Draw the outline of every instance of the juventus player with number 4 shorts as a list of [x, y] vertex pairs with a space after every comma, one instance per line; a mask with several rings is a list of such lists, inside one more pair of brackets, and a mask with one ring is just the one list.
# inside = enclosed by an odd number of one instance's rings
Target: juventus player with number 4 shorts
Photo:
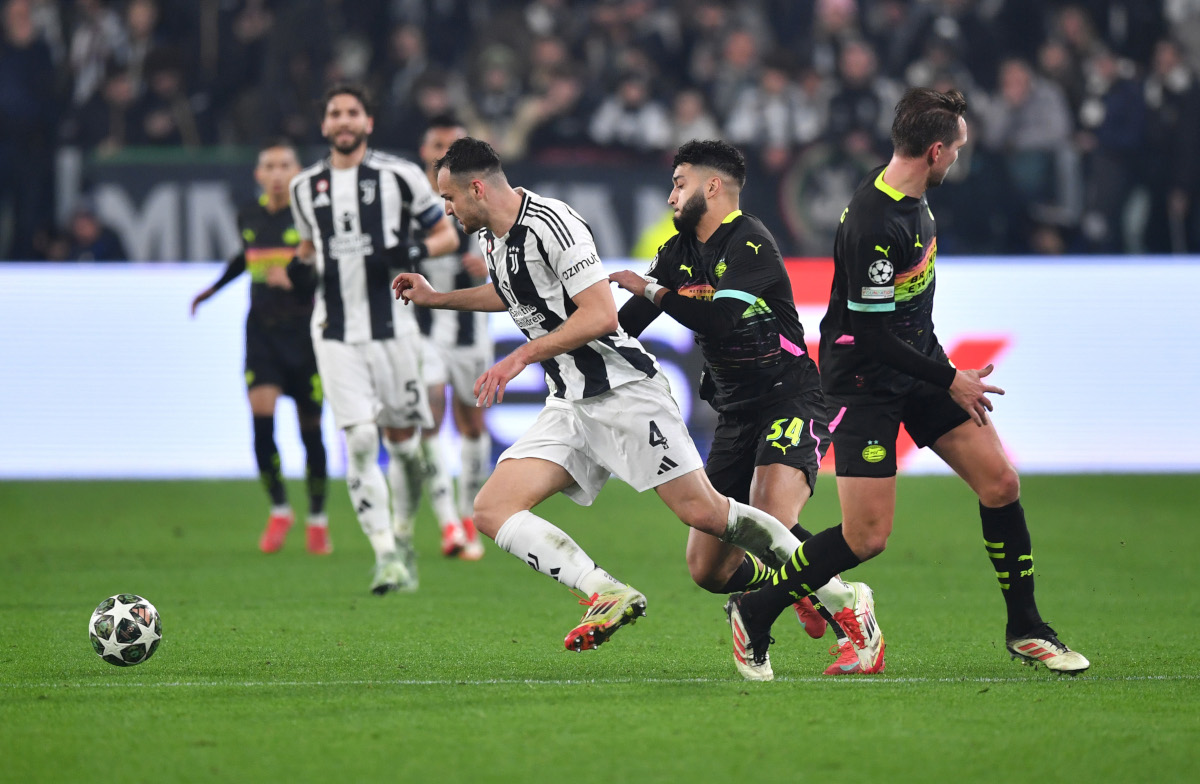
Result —
[[401, 273], [393, 282], [397, 297], [420, 306], [463, 311], [507, 311], [530, 340], [480, 375], [473, 388], [480, 407], [502, 401], [506, 385], [530, 364], [540, 362], [550, 391], [545, 405], [532, 427], [501, 455], [498, 464], [474, 502], [475, 525], [501, 547], [536, 570], [585, 595], [586, 613], [564, 640], [567, 650], [589, 650], [607, 641], [616, 630], [646, 613], [646, 596], [601, 569], [564, 531], [529, 510], [560, 491], [581, 505], [590, 505], [612, 473], [640, 491], [653, 488], [681, 521], [749, 552], [776, 569], [799, 548], [799, 541], [776, 518], [715, 492], [702, 469], [702, 462], [655, 358], [619, 327], [615, 303], [588, 224], [567, 204], [509, 185], [495, 151], [486, 142], [468, 137], [455, 141], [436, 165], [438, 186], [447, 213], [456, 217], [466, 232], [478, 234], [493, 284], [439, 293], [418, 273]]
[[[693, 331], [705, 360], [700, 393], [720, 414], [705, 471], [718, 492], [755, 506], [792, 525], [792, 532], [803, 541], [812, 535], [795, 521], [814, 490], [820, 463], [829, 443], [826, 407], [815, 362], [806, 354], [804, 332], [796, 312], [790, 280], [774, 238], [760, 220], [739, 210], [740, 194], [745, 184], [746, 166], [741, 152], [721, 140], [689, 141], [675, 155], [669, 204], [674, 208], [675, 235], [660, 248], [646, 278], [625, 269], [609, 277], [634, 295], [619, 312], [621, 326], [636, 338], [662, 311]], [[815, 591], [816, 603], [806, 596], [794, 605], [807, 634], [819, 639], [831, 623], [838, 637], [837, 659], [824, 673], [832, 675], [881, 672], [884, 666], [882, 638], [876, 662], [864, 669], [845, 629], [860, 635], [856, 606], [873, 613], [871, 588], [835, 577]], [[774, 573], [740, 549], [693, 528], [689, 533], [686, 560], [695, 583], [713, 592], [734, 595], [774, 578]], [[735, 666], [749, 680], [770, 680], [774, 674], [765, 649], [760, 660], [746, 649], [746, 634], [731, 611]], [[843, 607], [836, 619], [823, 606]]]
[[925, 191], [941, 184], [967, 140], [966, 103], [961, 93], [911, 87], [896, 106], [892, 132], [894, 154], [888, 164], [875, 170], [860, 184], [843, 213], [834, 246], [835, 271], [829, 306], [821, 325], [821, 378], [830, 417], [843, 524], [819, 533], [804, 543], [800, 561], [786, 580], [742, 595], [735, 605], [756, 647], [768, 645], [771, 622], [787, 607], [789, 594], [806, 584], [817, 584], [882, 552], [892, 528], [896, 496], [896, 439], [902, 422], [918, 446], [930, 446], [978, 495], [984, 545], [999, 582], [1007, 609], [1006, 646], [1013, 659], [1074, 675], [1089, 668], [1088, 659], [1064, 645], [1040, 616], [1034, 597], [1034, 570], [1030, 537], [1019, 495], [1019, 479], [987, 414], [994, 407], [986, 394], [1004, 391], [983, 381], [993, 368], [956, 370], [937, 340], [932, 318], [937, 248], [936, 224]]
[[[331, 145], [329, 157], [299, 173], [291, 183], [293, 214], [301, 240], [297, 262], [288, 267], [293, 277], [315, 276], [318, 290], [311, 326], [316, 357], [336, 425], [344, 432], [348, 455], [347, 485], [357, 517], [375, 552], [376, 567], [370, 590], [377, 595], [418, 587], [411, 544], [411, 519], [402, 505], [389, 511], [388, 482], [395, 502], [403, 505], [413, 481], [420, 481], [422, 466], [418, 428], [432, 425], [424, 380], [420, 377], [417, 329], [413, 315], [394, 301], [388, 284], [396, 269], [413, 269], [423, 258], [445, 254], [459, 247], [458, 234], [443, 212], [421, 169], [411, 162], [370, 149], [366, 141], [373, 128], [373, 111], [366, 91], [354, 85], [338, 85], [325, 94], [321, 132]], [[387, 481], [378, 464], [379, 427], [390, 457]], [[423, 241], [411, 238], [413, 223], [428, 231]]]

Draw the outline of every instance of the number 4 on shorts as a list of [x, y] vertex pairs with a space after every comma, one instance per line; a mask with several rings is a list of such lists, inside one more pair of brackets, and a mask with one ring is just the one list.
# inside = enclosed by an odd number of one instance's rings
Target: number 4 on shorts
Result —
[[656, 446], [662, 446], [666, 449], [669, 449], [668, 441], [659, 428], [654, 420], [650, 420], [649, 425], [649, 445], [653, 447]]

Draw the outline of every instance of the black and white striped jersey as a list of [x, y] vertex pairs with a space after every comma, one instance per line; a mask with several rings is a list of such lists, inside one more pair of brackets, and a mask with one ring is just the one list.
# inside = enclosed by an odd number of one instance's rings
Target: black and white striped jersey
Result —
[[[522, 201], [517, 220], [507, 234], [498, 237], [485, 228], [478, 234], [496, 289], [519, 329], [531, 340], [558, 328], [577, 308], [571, 298], [598, 282], [607, 280], [589, 225], [568, 204], [521, 189]], [[571, 351], [542, 362], [551, 396], [574, 400], [591, 397], [632, 381], [652, 377], [660, 370], [654, 357], [620, 328]]]
[[314, 336], [351, 343], [391, 338], [415, 332], [415, 319], [394, 296], [389, 285], [396, 271], [384, 250], [408, 243], [414, 223], [429, 229], [444, 215], [443, 206], [432, 190], [421, 168], [405, 159], [368, 149], [359, 166], [347, 169], [332, 169], [329, 158], [305, 169], [291, 181], [292, 208], [299, 237], [314, 242], [317, 257], [318, 291], [313, 316]]

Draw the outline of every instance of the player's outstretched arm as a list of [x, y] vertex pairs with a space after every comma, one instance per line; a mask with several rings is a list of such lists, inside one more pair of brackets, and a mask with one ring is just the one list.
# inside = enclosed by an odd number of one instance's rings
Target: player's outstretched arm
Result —
[[474, 390], [478, 407], [488, 407], [494, 402], [501, 402], [507, 384], [529, 365], [549, 359], [584, 345], [593, 340], [614, 332], [618, 326], [618, 315], [607, 279], [598, 281], [571, 298], [578, 308], [556, 329], [523, 345], [485, 372], [476, 382]]
[[190, 315], [194, 317], [199, 306], [214, 295], [227, 284], [233, 280], [246, 269], [245, 253], [239, 253], [228, 262], [220, 278], [211, 286], [198, 293], [191, 302]]
[[504, 303], [491, 284], [445, 292], [436, 291], [423, 276], [417, 273], [405, 272], [396, 276], [392, 283], [392, 288], [397, 299], [402, 299], [405, 303], [438, 309], [486, 312], [498, 312], [506, 310]]

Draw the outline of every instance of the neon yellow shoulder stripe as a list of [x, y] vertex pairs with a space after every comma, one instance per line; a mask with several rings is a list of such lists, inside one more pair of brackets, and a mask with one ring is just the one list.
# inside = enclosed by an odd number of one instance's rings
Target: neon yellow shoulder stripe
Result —
[[739, 209], [732, 212], [725, 217], [722, 221], [722, 223], [730, 223], [738, 217], [742, 215], [742, 211]]

